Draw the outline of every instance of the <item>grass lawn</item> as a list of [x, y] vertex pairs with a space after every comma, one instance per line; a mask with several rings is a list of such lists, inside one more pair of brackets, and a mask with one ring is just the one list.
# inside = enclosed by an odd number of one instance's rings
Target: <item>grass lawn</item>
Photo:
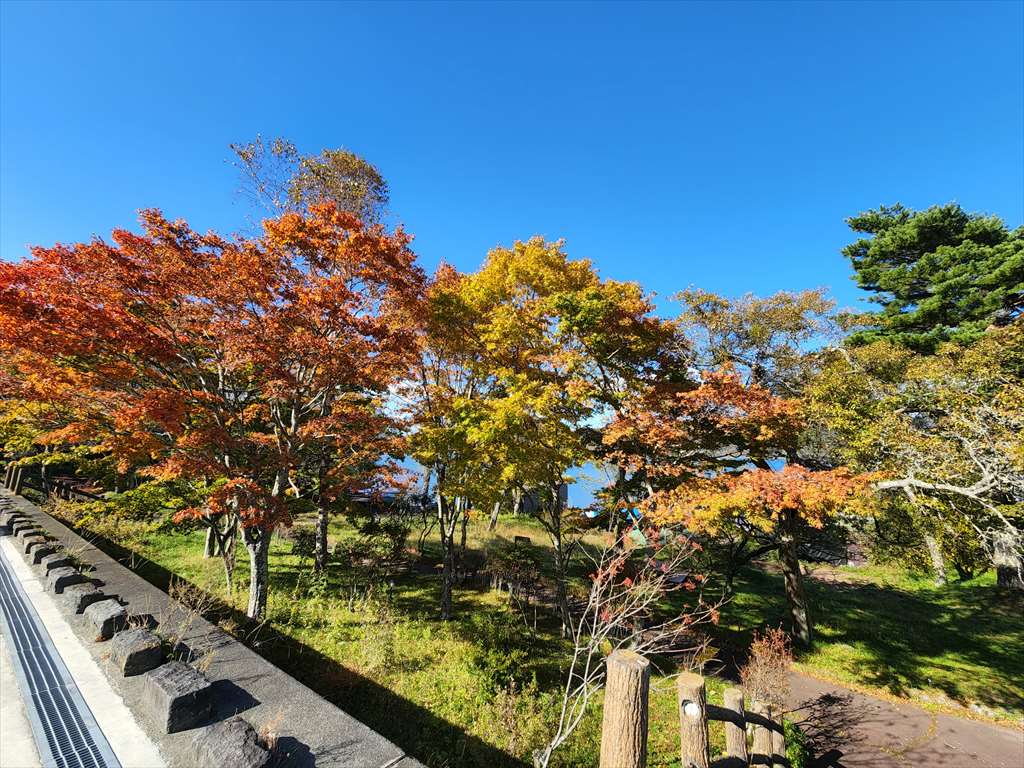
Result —
[[[428, 539], [422, 564], [397, 578], [388, 598], [350, 605], [337, 565], [324, 582], [311, 577], [311, 565], [291, 553], [291, 541], [274, 537], [270, 558], [272, 577], [268, 610], [270, 626], [248, 640], [265, 656], [433, 768], [522, 766], [556, 720], [568, 653], [553, 613], [540, 612], [537, 634], [521, 647], [510, 650], [500, 644], [502, 616], [518, 636], [526, 635], [521, 621], [507, 610], [508, 597], [481, 585], [456, 589], [456, 620], [445, 624], [437, 619], [439, 580], [429, 565], [439, 554], [437, 539]], [[831, 582], [809, 579], [809, 591], [820, 642], [814, 651], [799, 656], [799, 666], [813, 674], [898, 696], [930, 697], [936, 706], [983, 705], [989, 717], [1007, 719], [1024, 709], [1017, 681], [1024, 679], [1024, 653], [1020, 607], [999, 602], [991, 575], [939, 590], [924, 581], [878, 567], [830, 571]], [[239, 545], [234, 596], [226, 592], [220, 558], [202, 559], [202, 533], [172, 530], [119, 543], [241, 610], [246, 600], [247, 558]], [[724, 607], [716, 641], [723, 646], [746, 648], [753, 629], [781, 622], [784, 606], [781, 577], [762, 570], [749, 570], [737, 577], [735, 598]], [[678, 766], [678, 724], [673, 680], [657, 675], [652, 681], [649, 766]], [[595, 707], [574, 738], [556, 753], [556, 766], [592, 766], [598, 762], [600, 707]], [[503, 519], [498, 531], [501, 537], [528, 536], [546, 556], [545, 533], [529, 519]], [[483, 521], [470, 525], [469, 547], [480, 550], [494, 538]], [[334, 541], [355, 535], [347, 521], [336, 520], [330, 534]], [[725, 682], [709, 677], [709, 702], [720, 703]], [[712, 749], [725, 745], [720, 724], [712, 724]], [[229, 615], [221, 624], [245, 637], [242, 624]], [[582, 583], [587, 572], [580, 564], [576, 578]], [[601, 533], [591, 533], [590, 544], [600, 543]], [[497, 667], [502, 674], [496, 684], [491, 672]]]
[[[815, 649], [797, 655], [797, 667], [811, 675], [842, 683], [872, 693], [910, 699], [916, 704], [996, 720], [1019, 722], [1024, 710], [1024, 603], [1019, 596], [1003, 594], [995, 586], [995, 575], [991, 571], [971, 580], [936, 588], [931, 579], [879, 566], [833, 568], [812, 566], [807, 588], [817, 635]], [[753, 628], [783, 621], [785, 606], [781, 576], [768, 570], [748, 569], [737, 579], [735, 599], [723, 609], [721, 628], [732, 635], [734, 643], [741, 647]]]

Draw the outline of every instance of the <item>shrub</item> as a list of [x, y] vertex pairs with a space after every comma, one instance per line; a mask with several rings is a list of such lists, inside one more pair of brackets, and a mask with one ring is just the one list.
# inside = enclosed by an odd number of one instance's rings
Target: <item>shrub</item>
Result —
[[755, 631], [747, 663], [740, 668], [740, 676], [744, 690], [750, 700], [757, 700], [779, 709], [784, 703], [789, 690], [788, 674], [793, 660], [789, 636], [780, 628], [769, 628], [762, 634]]
[[316, 546], [316, 533], [314, 529], [306, 527], [297, 527], [292, 530], [290, 539], [292, 540], [291, 550], [292, 554], [297, 556], [301, 562], [314, 557]]
[[786, 720], [784, 724], [784, 731], [788, 764], [790, 768], [809, 768], [814, 757], [813, 753], [807, 742], [807, 738], [797, 723]]
[[476, 671], [484, 680], [488, 688], [493, 691], [524, 681], [532, 640], [525, 632], [521, 620], [509, 611], [503, 610], [496, 612], [478, 613], [471, 616], [469, 622], [475, 643], [472, 660]]

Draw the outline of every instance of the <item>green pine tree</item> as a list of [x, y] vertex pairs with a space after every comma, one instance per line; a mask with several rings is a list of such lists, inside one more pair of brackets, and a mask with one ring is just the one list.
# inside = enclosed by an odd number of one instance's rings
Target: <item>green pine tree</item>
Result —
[[865, 326], [851, 336], [851, 342], [858, 345], [884, 338], [923, 353], [932, 353], [940, 342], [951, 340], [969, 343], [980, 336], [988, 326], [1005, 324], [1024, 310], [1024, 226], [1011, 232], [1000, 218], [965, 212], [958, 204], [948, 204], [917, 212], [898, 204], [853, 216], [846, 221], [853, 231], [870, 235], [845, 247], [842, 252], [851, 261], [859, 287], [875, 294], [870, 300], [883, 306], [880, 312], [864, 315]]

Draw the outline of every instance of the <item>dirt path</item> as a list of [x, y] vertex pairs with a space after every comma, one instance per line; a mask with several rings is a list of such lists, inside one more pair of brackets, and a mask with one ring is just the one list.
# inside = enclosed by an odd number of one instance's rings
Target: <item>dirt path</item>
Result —
[[794, 673], [790, 676], [792, 689], [788, 703], [793, 720], [803, 720], [805, 731], [813, 741], [818, 760], [813, 764], [814, 768], [885, 768], [904, 766], [938, 766], [944, 768], [1021, 768], [1024, 764], [1024, 732], [924, 710], [909, 704], [898, 704], [855, 692], [839, 686]]

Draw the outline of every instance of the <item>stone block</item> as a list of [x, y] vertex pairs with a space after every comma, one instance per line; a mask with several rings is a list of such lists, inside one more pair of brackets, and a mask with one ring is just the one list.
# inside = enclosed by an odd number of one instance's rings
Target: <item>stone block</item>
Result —
[[108, 640], [126, 627], [128, 618], [127, 611], [116, 599], [108, 598], [93, 603], [85, 608], [84, 615], [95, 631], [97, 640]]
[[47, 542], [39, 546], [34, 547], [31, 551], [29, 559], [33, 565], [38, 565], [45, 556], [53, 554], [58, 551], [58, 547], [53, 541], [47, 541]]
[[52, 554], [43, 556], [39, 563], [44, 572], [48, 572], [55, 569], [72, 566], [73, 562], [66, 552], [60, 550]]
[[192, 741], [190, 756], [193, 764], [199, 766], [217, 766], [221, 768], [266, 768], [271, 764], [272, 754], [260, 741], [254, 727], [242, 718], [237, 716], [201, 730]]
[[73, 613], [81, 614], [92, 604], [108, 598], [106, 594], [95, 588], [93, 584], [88, 582], [84, 582], [66, 587], [61, 594], [62, 601]]
[[35, 525], [31, 522], [26, 520], [24, 521], [19, 521], [12, 526], [12, 532], [14, 536], [20, 539], [28, 535], [37, 535], [37, 531]]
[[85, 579], [83, 575], [73, 567], [67, 566], [52, 569], [47, 572], [47, 584], [49, 590], [58, 594], [62, 593], [64, 588], [73, 584], [83, 583]]
[[144, 709], [163, 732], [172, 733], [196, 727], [209, 718], [211, 711], [212, 690], [210, 682], [202, 674], [180, 661], [172, 661], [145, 674], [142, 697]]
[[48, 539], [40, 535], [36, 535], [25, 537], [22, 541], [22, 548], [25, 553], [28, 554], [35, 548], [46, 545], [48, 543]]
[[112, 640], [110, 652], [112, 660], [124, 676], [138, 675], [158, 667], [163, 662], [163, 647], [160, 638], [147, 630], [140, 629], [130, 629], [117, 633]]
[[21, 515], [12, 511], [5, 511], [0, 514], [0, 530], [7, 534], [13, 534], [12, 527], [19, 522], [25, 522], [25, 518]]

